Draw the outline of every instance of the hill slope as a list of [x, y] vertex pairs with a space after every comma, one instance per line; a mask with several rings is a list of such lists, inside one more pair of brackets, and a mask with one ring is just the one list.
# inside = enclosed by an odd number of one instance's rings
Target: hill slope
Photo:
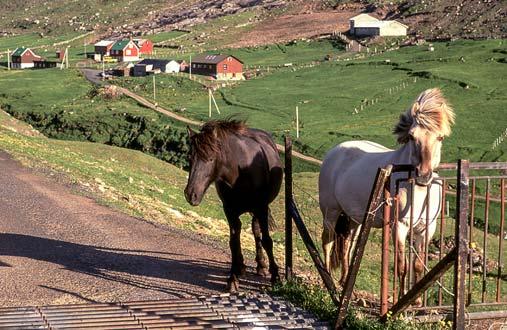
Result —
[[399, 19], [411, 27], [411, 32], [417, 34], [430, 38], [498, 38], [507, 36], [507, 2], [500, 0], [488, 0], [480, 1], [468, 0], [452, 1], [448, 0], [426, 1], [409, 0], [395, 6], [371, 6], [379, 13], [385, 13], [385, 17], [389, 19]]
[[[47, 35], [58, 35], [95, 30], [98, 35], [116, 36], [133, 34], [138, 35], [170, 30], [177, 28], [190, 29], [195, 25], [212, 22], [218, 18], [233, 16], [248, 12], [246, 19], [231, 26], [224, 22], [219, 34], [229, 35], [242, 46], [249, 45], [253, 42], [263, 44], [296, 39], [330, 32], [334, 30], [347, 31], [348, 18], [362, 12], [371, 12], [385, 19], [398, 19], [410, 26], [409, 33], [421, 35], [427, 38], [478, 38], [497, 38], [507, 36], [507, 2], [500, 0], [486, 0], [482, 1], [466, 0], [455, 1], [443, 0], [424, 2], [413, 0], [400, 1], [362, 0], [329, 1], [329, 0], [296, 1], [278, 0], [211, 0], [199, 1], [195, 0], [151, 1], [131, 0], [127, 5], [116, 2], [93, 0], [78, 1], [60, 0], [49, 2], [38, 0], [30, 0], [23, 2], [0, 0], [3, 9], [0, 15], [0, 34], [5, 36], [32, 33], [36, 33], [43, 37]], [[258, 32], [252, 35], [251, 30]]]

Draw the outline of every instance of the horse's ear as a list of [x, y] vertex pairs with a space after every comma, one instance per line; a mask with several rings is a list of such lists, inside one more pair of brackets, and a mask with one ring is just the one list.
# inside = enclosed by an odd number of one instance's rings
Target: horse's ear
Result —
[[190, 138], [197, 134], [194, 130], [192, 130], [190, 126], [187, 126], [187, 128], [188, 134]]

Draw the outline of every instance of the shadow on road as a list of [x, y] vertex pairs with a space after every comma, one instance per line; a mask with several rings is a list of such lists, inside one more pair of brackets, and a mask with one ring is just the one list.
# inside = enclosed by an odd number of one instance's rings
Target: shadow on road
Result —
[[[222, 262], [205, 259], [186, 258], [183, 254], [163, 252], [121, 249], [111, 249], [104, 247], [80, 244], [52, 239], [19, 234], [0, 233], [0, 255], [23, 257], [61, 265], [68, 270], [89, 275], [106, 280], [117, 282], [144, 289], [154, 290], [180, 297], [201, 295], [202, 291], [198, 287], [219, 291], [224, 291], [226, 279], [230, 265]], [[243, 289], [259, 288], [261, 279], [253, 276], [248, 276], [242, 280]]]

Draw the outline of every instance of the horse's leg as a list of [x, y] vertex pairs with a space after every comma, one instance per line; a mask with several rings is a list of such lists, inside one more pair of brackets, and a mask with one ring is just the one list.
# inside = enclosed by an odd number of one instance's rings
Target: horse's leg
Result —
[[274, 283], [280, 280], [279, 274], [278, 267], [274, 258], [273, 247], [273, 242], [270, 236], [269, 231], [269, 208], [265, 206], [265, 208], [257, 210], [254, 215], [256, 217], [259, 219], [259, 224], [261, 229], [262, 237], [262, 245], [267, 254], [269, 262], [269, 270], [271, 274], [271, 282]]
[[[428, 228], [423, 229], [422, 231], [418, 231], [418, 230], [414, 232], [414, 242], [416, 253], [414, 265], [415, 283], [416, 283], [423, 277], [425, 269], [426, 253], [426, 247], [431, 240], [435, 232], [436, 228], [436, 221], [434, 220], [428, 224]], [[418, 297], [415, 301], [415, 306], [422, 306], [422, 298]], [[425, 241], [426, 237], [425, 230], [428, 230], [428, 242]]]
[[350, 261], [353, 257], [353, 254], [355, 249], [357, 245], [357, 242], [361, 228], [362, 225], [354, 223], [354, 226], [358, 226], [355, 229], [351, 230], [352, 240], [351, 246], [349, 252], [349, 259]]
[[341, 238], [342, 242], [341, 241], [343, 251], [340, 255], [341, 270], [341, 274], [339, 282], [339, 285], [343, 288], [344, 285], [348, 274], [350, 264], [349, 263], [349, 255], [352, 243], [352, 236], [349, 232], [349, 234]]
[[257, 274], [263, 276], [268, 276], [268, 266], [265, 259], [262, 249], [262, 240], [261, 231], [260, 227], [259, 220], [254, 214], [252, 217], [252, 231], [254, 236], [255, 242], [256, 252]]
[[[416, 283], [421, 279], [424, 273], [425, 263], [425, 251], [424, 247], [425, 235], [424, 231], [421, 233], [416, 233], [414, 239], [414, 247], [416, 251], [415, 258], [413, 266], [415, 282]], [[415, 300], [414, 305], [418, 306], [422, 306], [422, 299], [420, 296]]]
[[341, 246], [342, 251], [340, 254], [342, 270], [340, 279], [339, 284], [343, 287], [349, 271], [351, 254], [353, 245], [355, 247], [356, 232], [359, 232], [359, 228], [351, 228], [352, 224], [351, 219], [346, 215], [342, 213], [338, 221], [347, 221], [347, 226], [340, 234], [337, 229], [337, 235], [342, 235], [342, 248]]
[[324, 261], [326, 269], [331, 274], [332, 265], [337, 267], [339, 263], [337, 259], [336, 262], [332, 262], [331, 258], [336, 239], [337, 239], [335, 228], [337, 224], [338, 218], [341, 212], [340, 210], [325, 208], [321, 207], [321, 211], [323, 215], [323, 225], [322, 240], [322, 244], [324, 255]]
[[396, 240], [398, 245], [397, 258], [397, 263], [399, 283], [399, 297], [402, 297], [405, 293], [406, 276], [408, 270], [405, 253], [405, 244], [407, 235], [409, 230], [408, 226], [400, 221], [397, 222], [396, 231], [392, 232], [393, 237], [393, 241]]
[[230, 275], [227, 284], [227, 288], [229, 292], [234, 292], [239, 290], [239, 276], [244, 274], [246, 268], [241, 250], [240, 238], [241, 230], [241, 222], [239, 218], [239, 214], [231, 211], [226, 210], [225, 212], [229, 224], [230, 232], [230, 237], [229, 244], [231, 252], [232, 260]]

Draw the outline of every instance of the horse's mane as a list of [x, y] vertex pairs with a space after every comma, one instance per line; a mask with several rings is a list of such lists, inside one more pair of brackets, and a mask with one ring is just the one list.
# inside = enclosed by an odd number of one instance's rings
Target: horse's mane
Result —
[[451, 132], [451, 126], [454, 122], [455, 115], [452, 108], [447, 102], [443, 96], [441, 90], [437, 88], [427, 89], [420, 94], [409, 109], [400, 115], [399, 121], [392, 132], [397, 135], [398, 142], [402, 144], [407, 143], [409, 139], [409, 132], [414, 122], [426, 129], [441, 135], [442, 136], [449, 136]]
[[214, 120], [206, 122], [201, 128], [199, 133], [194, 135], [191, 139], [191, 146], [196, 152], [198, 157], [202, 159], [208, 159], [219, 152], [221, 147], [221, 142], [228, 134], [245, 135], [248, 128], [244, 120], [230, 119], [225, 120]]

